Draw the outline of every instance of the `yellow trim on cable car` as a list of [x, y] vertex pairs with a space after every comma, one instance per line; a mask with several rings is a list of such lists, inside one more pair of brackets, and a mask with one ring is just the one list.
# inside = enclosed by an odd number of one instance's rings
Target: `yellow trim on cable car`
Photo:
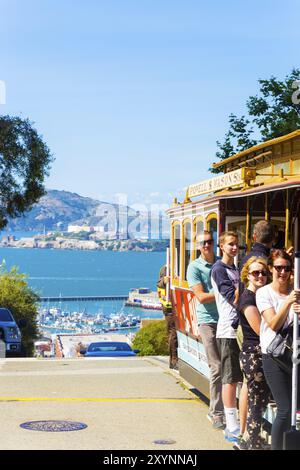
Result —
[[251, 153], [259, 150], [265, 147], [272, 146], [279, 144], [294, 138], [300, 136], [300, 130], [297, 130], [284, 136], [269, 140], [256, 145], [223, 160], [219, 162], [213, 164], [212, 166], [214, 169], [219, 168], [228, 164], [242, 157]]

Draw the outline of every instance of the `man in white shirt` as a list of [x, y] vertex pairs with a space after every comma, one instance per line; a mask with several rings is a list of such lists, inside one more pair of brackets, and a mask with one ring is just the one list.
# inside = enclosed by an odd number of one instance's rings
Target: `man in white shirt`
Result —
[[225, 438], [231, 442], [236, 442], [240, 434], [240, 427], [237, 419], [236, 392], [237, 383], [243, 381], [242, 374], [239, 363], [239, 352], [240, 352], [236, 338], [236, 332], [232, 325], [236, 323], [238, 317], [236, 305], [238, 298], [239, 276], [239, 272], [233, 262], [238, 250], [238, 237], [236, 233], [231, 231], [227, 231], [222, 233], [219, 238], [219, 245], [222, 252], [222, 259], [217, 261], [212, 269], [212, 285], [214, 290], [219, 317], [216, 335], [220, 351], [221, 361], [222, 387], [222, 396], [226, 421]]

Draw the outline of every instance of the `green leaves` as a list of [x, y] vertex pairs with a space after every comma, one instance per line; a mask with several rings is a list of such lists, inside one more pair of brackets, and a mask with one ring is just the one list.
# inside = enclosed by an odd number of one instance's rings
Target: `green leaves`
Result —
[[47, 146], [34, 128], [29, 120], [23, 120], [18, 117], [0, 116], [0, 230], [7, 224], [7, 218], [11, 218], [19, 216], [23, 213], [28, 210], [45, 194], [44, 183], [44, 179], [48, 172], [53, 158]]
[[33, 344], [38, 335], [38, 330], [36, 321], [39, 296], [28, 286], [27, 280], [27, 276], [18, 272], [18, 268], [14, 267], [9, 271], [6, 271], [5, 265], [2, 264], [0, 271], [0, 306], [9, 309], [12, 313], [18, 325], [21, 322], [20, 328], [22, 336], [22, 354], [28, 356], [32, 356], [33, 350]]
[[133, 349], [139, 349], [140, 351], [139, 355], [143, 356], [152, 355], [168, 355], [168, 341], [166, 328], [166, 324], [165, 320], [160, 320], [152, 322], [139, 330], [136, 335], [133, 342]]
[[[223, 160], [235, 154], [247, 149], [261, 141], [265, 141], [282, 136], [300, 128], [300, 104], [293, 100], [295, 93], [295, 81], [300, 80], [300, 69], [294, 69], [281, 81], [272, 76], [268, 79], [262, 79], [258, 80], [259, 86], [259, 93], [254, 96], [250, 96], [246, 103], [248, 112], [248, 116], [243, 116], [239, 118], [232, 113], [229, 117], [229, 131], [225, 134], [224, 143], [217, 142], [218, 151], [216, 153], [216, 157]], [[223, 170], [219, 167], [217, 170], [209, 169], [213, 172], [217, 173]], [[253, 139], [254, 134], [257, 138]]]

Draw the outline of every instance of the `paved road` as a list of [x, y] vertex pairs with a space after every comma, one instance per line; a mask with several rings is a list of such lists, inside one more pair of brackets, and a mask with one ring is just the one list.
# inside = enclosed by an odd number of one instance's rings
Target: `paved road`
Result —
[[[166, 358], [148, 358], [92, 359], [83, 358], [74, 360], [8, 359], [0, 364], [0, 408], [2, 427], [0, 449], [32, 449], [85, 450], [89, 449], [102, 450], [172, 450], [231, 449], [220, 431], [214, 431], [206, 417], [208, 409], [186, 386], [175, 372], [170, 372], [166, 363]], [[66, 420], [86, 423], [88, 427], [84, 430], [73, 432], [50, 432], [29, 431], [20, 427], [21, 423], [37, 420]], [[169, 445], [155, 444], [155, 440], [170, 440], [175, 442]]]

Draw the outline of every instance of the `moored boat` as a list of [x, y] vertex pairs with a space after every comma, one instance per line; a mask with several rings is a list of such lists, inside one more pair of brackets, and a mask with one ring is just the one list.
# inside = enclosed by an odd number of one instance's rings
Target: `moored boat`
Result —
[[162, 308], [157, 292], [152, 291], [148, 288], [135, 288], [130, 290], [127, 301], [126, 301], [125, 305], [128, 306], [140, 307], [145, 309], [162, 310]]

